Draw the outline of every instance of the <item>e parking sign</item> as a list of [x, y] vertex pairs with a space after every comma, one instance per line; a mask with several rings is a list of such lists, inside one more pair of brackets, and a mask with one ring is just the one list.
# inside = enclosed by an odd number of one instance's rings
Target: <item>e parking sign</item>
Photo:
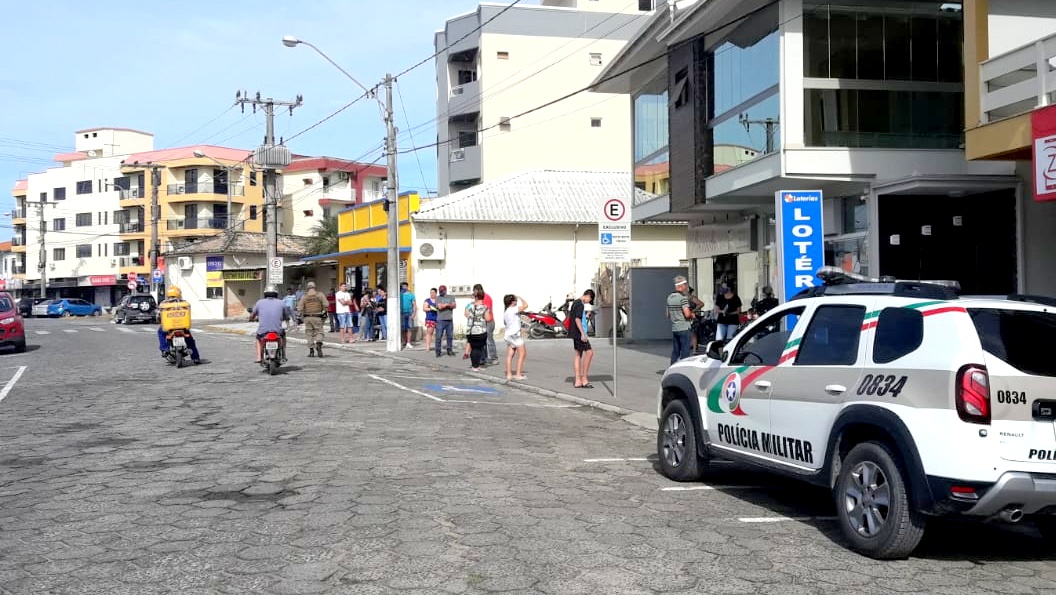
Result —
[[776, 206], [780, 277], [781, 301], [786, 301], [803, 290], [819, 284], [815, 273], [824, 265], [823, 202], [822, 190], [814, 191], [777, 191], [776, 196]]

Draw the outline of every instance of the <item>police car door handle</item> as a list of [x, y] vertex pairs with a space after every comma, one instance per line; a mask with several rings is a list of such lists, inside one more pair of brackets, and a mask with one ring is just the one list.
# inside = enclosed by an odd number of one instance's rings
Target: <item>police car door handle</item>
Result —
[[839, 395], [844, 393], [847, 389], [843, 385], [838, 385], [832, 384], [834, 385], [828, 385], [824, 388], [826, 392], [834, 395]]
[[754, 385], [758, 390], [763, 391], [768, 391], [772, 388], [772, 383], [764, 380], [759, 380]]

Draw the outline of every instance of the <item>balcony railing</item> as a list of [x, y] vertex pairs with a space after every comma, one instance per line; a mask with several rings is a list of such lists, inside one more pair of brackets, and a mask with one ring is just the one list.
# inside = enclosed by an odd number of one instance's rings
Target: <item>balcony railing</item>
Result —
[[137, 255], [130, 255], [128, 256], [122, 256], [117, 258], [118, 266], [123, 267], [142, 266], [144, 262], [143, 256]]
[[232, 196], [245, 196], [245, 190], [244, 185], [240, 184], [230, 184], [207, 182], [198, 182], [196, 183], [168, 184], [166, 190], [169, 195], [192, 194], [202, 194], [227, 195], [230, 188]]
[[144, 226], [142, 222], [136, 221], [131, 222], [119, 223], [120, 233], [139, 233], [144, 231]]
[[138, 187], [132, 187], [127, 189], [121, 188], [115, 188], [119, 193], [119, 198], [122, 200], [137, 199], [149, 197], [149, 191], [146, 189]]
[[1056, 33], [1002, 54], [980, 63], [981, 110], [980, 119], [981, 124], [1021, 114], [1056, 103]]
[[24, 219], [26, 216], [24, 209], [15, 209], [10, 212], [10, 217], [13, 219]]
[[26, 267], [24, 263], [15, 263], [12, 268], [14, 274], [25, 274], [26, 270]]
[[26, 239], [20, 236], [14, 236], [11, 240], [12, 246], [22, 246], [26, 245]]
[[169, 231], [186, 230], [222, 230], [226, 228], [227, 222], [227, 218], [179, 218], [175, 219], [166, 219], [166, 229]]

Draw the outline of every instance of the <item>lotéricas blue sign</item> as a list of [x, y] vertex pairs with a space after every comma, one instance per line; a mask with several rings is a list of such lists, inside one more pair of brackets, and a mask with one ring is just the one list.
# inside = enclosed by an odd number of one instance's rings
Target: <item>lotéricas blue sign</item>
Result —
[[783, 294], [782, 299], [787, 300], [803, 290], [818, 285], [816, 271], [824, 265], [823, 202], [822, 190], [815, 191], [780, 191], [776, 193], [776, 209], [780, 251], [780, 263]]

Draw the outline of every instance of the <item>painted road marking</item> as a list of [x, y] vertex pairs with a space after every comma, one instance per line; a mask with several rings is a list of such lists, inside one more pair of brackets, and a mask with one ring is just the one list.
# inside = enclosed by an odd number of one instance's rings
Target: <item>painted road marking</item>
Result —
[[4, 386], [0, 391], [0, 402], [5, 398], [23, 374], [27, 368], [26, 366], [20, 366], [12, 377]]
[[504, 402], [492, 402], [468, 400], [449, 400], [451, 399], [443, 401], [450, 403], [478, 404], [491, 405], [518, 406], [544, 408], [579, 408], [583, 405], [573, 404], [540, 404], [526, 403]]
[[33, 331], [38, 335], [46, 335], [50, 334], [50, 331]]
[[807, 517], [741, 517], [736, 520], [745, 523], [772, 523], [793, 521], [802, 522], [825, 521], [832, 521], [839, 520], [834, 516], [809, 516]]
[[119, 328], [118, 330], [121, 332], [125, 333], [134, 334], [136, 331], [126, 328]]
[[498, 395], [499, 391], [493, 388], [484, 386], [478, 387], [472, 387], [452, 385], [446, 385], [428, 384], [423, 387], [424, 389], [433, 391], [444, 392], [461, 392], [494, 395]]
[[78, 331], [74, 329], [63, 329], [63, 332], [70, 333], [77, 333]]
[[612, 462], [635, 461], [648, 461], [648, 458], [589, 458], [587, 459], [583, 459], [583, 462], [591, 463], [606, 462]]
[[669, 491], [673, 492], [680, 491], [709, 491], [716, 490], [739, 489], [763, 489], [762, 486], [742, 486], [738, 485], [724, 486], [718, 486], [703, 485], [699, 486], [674, 486], [661, 488], [661, 491]]
[[395, 382], [373, 374], [368, 377], [395, 387], [410, 393], [425, 397], [438, 402], [446, 402], [444, 399], [407, 387]]
[[89, 327], [89, 330], [95, 332], [107, 332], [103, 329], [98, 327]]

